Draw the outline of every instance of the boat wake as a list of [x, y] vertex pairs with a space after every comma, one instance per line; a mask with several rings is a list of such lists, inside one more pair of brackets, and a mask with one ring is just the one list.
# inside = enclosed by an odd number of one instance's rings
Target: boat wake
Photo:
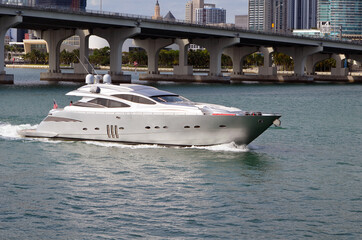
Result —
[[248, 146], [243, 145], [239, 146], [234, 143], [223, 144], [211, 146], [195, 146], [189, 147], [169, 146], [165, 146], [154, 144], [136, 144], [132, 145], [120, 143], [105, 142], [93, 141], [83, 141], [87, 144], [99, 146], [104, 147], [117, 148], [138, 149], [161, 149], [161, 148], [165, 149], [169, 148], [180, 149], [193, 149], [206, 150], [218, 152], [248, 152], [249, 150]]
[[[206, 150], [218, 152], [247, 152], [250, 150], [246, 145], [239, 146], [234, 143], [223, 144], [211, 146], [205, 146], [201, 147], [197, 146], [187, 147], [175, 147], [147, 144], [139, 144], [131, 145], [127, 144], [110, 142], [94, 141], [83, 141], [83, 143], [102, 147], [113, 148], [141, 149], [160, 149], [164, 148], [165, 149], [169, 148], [182, 149], [193, 149]], [[38, 125], [23, 124], [19, 125], [12, 125], [8, 123], [0, 122], [0, 139], [11, 140], [15, 140], [24, 139], [36, 141], [40, 142], [55, 143], [68, 142], [70, 141], [54, 140], [46, 138], [25, 138], [18, 134], [18, 131], [26, 129], [36, 129]]]
[[18, 131], [26, 129], [35, 129], [38, 125], [23, 124], [19, 125], [12, 125], [8, 123], [0, 122], [0, 138], [13, 140], [22, 139], [23, 137], [18, 134]]
[[218, 152], [248, 152], [251, 150], [245, 145], [238, 145], [233, 142], [232, 143], [224, 144], [209, 146], [200, 147], [196, 146], [190, 148], [197, 149], [201, 149]]

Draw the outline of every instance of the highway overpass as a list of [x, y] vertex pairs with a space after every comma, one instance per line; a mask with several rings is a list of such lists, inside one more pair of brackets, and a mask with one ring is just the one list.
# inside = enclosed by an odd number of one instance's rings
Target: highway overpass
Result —
[[[60, 9], [0, 4], [0, 56], [4, 54], [4, 35], [10, 27], [36, 30], [38, 37], [46, 39], [49, 51], [49, 71], [42, 78], [56, 79], [61, 80], [65, 75], [61, 74], [59, 61], [60, 45], [63, 40], [74, 35], [79, 35], [81, 40], [80, 52], [82, 64], [87, 65], [88, 49], [89, 36], [96, 35], [105, 38], [111, 46], [111, 58], [110, 73], [114, 79], [120, 82], [130, 81], [129, 77], [122, 74], [122, 45], [126, 39], [132, 38], [137, 45], [145, 49], [148, 55], [148, 76], [154, 79], [158, 77], [158, 54], [161, 49], [173, 43], [179, 44], [180, 50], [179, 65], [174, 67], [174, 75], [182, 77], [192, 77], [193, 69], [187, 62], [187, 51], [189, 44], [193, 43], [206, 48], [210, 54], [210, 64], [209, 79], [221, 77], [221, 54], [225, 53], [233, 59], [233, 78], [243, 75], [242, 66], [243, 58], [254, 52], [261, 51], [264, 55], [264, 66], [260, 68], [259, 75], [270, 76], [276, 75], [276, 69], [272, 64], [271, 53], [275, 51], [282, 52], [293, 58], [295, 67], [294, 72], [295, 76], [301, 76], [313, 74], [316, 63], [331, 57], [337, 59], [337, 67], [332, 70], [332, 74], [338, 76], [344, 76], [348, 73], [343, 67], [342, 60], [347, 57], [362, 62], [362, 45], [357, 43], [319, 38], [311, 38], [251, 31], [241, 29], [193, 24], [181, 21], [172, 21], [154, 20], [149, 17], [126, 14], [91, 11], [79, 11], [68, 9]], [[4, 72], [4, 59], [0, 57], [0, 79], [12, 79]], [[83, 79], [84, 69], [78, 65], [75, 69], [74, 79], [78, 73]]]

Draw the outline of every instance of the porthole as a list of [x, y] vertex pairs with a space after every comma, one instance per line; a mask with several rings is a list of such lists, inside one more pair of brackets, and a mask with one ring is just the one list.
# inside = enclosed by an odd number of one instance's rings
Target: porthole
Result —
[[151, 129], [151, 127], [149, 126], [144, 127], [147, 129]]
[[163, 126], [164, 130], [165, 129], [169, 128], [167, 126]]
[[119, 127], [119, 130], [124, 130], [124, 127]]
[[87, 131], [87, 128], [83, 128], [84, 131]]
[[184, 126], [184, 128], [189, 129], [191, 127], [189, 126]]
[[159, 126], [155, 126], [155, 129], [159, 129], [160, 127]]
[[99, 128], [95, 128], [95, 130], [98, 130], [96, 131], [101, 130]]
[[197, 129], [201, 127], [197, 125], [193, 127], [196, 128], [197, 128]]
[[222, 128], [226, 128], [226, 125], [221, 125], [218, 127]]
[[120, 116], [116, 116], [116, 119], [121, 119], [121, 117]]

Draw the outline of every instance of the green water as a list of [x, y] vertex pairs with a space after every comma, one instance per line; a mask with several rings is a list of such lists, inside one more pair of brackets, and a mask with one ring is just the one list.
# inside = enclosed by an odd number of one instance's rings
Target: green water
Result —
[[39, 70], [6, 70], [15, 72], [15, 86], [0, 86], [0, 239], [132, 239], [136, 238], [159, 239], [177, 238], [184, 239], [299, 239], [303, 238], [322, 239], [358, 239], [362, 237], [361, 223], [362, 219], [362, 85], [256, 85], [160, 84], [155, 86], [161, 89], [178, 93], [194, 101], [215, 103], [255, 111], [282, 113], [282, 127], [269, 129], [245, 149], [237, 149], [228, 145], [204, 148], [169, 148], [153, 146], [131, 146], [107, 143], [40, 140], [23, 139], [17, 135], [16, 130], [39, 124], [52, 106], [52, 102], [55, 98], [60, 106], [67, 105], [73, 98], [63, 95], [79, 86], [75, 84], [57, 84], [39, 83]]

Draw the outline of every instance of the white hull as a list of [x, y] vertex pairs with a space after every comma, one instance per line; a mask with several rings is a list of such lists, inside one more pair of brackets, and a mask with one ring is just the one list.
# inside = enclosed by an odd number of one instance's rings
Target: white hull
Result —
[[[151, 115], [93, 114], [87, 113], [87, 115], [72, 113], [71, 119], [65, 111], [58, 114], [53, 114], [51, 122], [46, 120], [41, 123], [36, 131], [25, 131], [20, 134], [29, 137], [42, 137], [91, 140], [110, 141], [120, 142], [132, 144], [154, 144], [167, 145], [198, 146], [213, 145], [234, 142], [239, 145], [249, 144], [252, 141], [273, 124], [273, 121], [279, 117], [274, 115], [268, 116], [224, 116], [190, 115]], [[57, 117], [61, 120], [57, 121]]]

